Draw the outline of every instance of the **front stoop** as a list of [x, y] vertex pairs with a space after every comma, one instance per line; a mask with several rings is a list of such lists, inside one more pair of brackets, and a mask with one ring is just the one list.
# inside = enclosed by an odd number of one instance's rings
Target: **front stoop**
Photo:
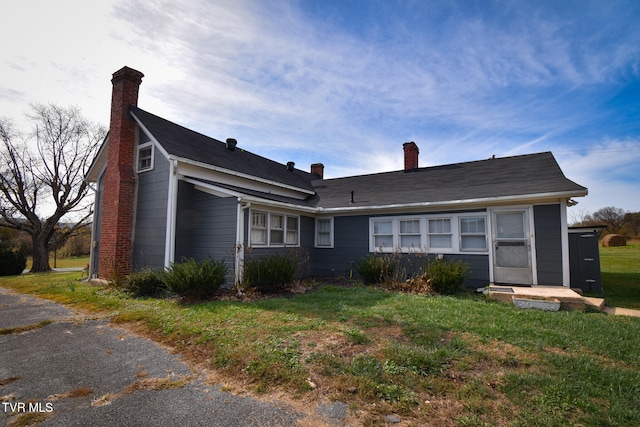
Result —
[[582, 296], [569, 288], [557, 286], [552, 287], [534, 286], [532, 287], [492, 285], [489, 288], [489, 297], [494, 300], [510, 304], [514, 304], [514, 299], [523, 300], [554, 301], [552, 302], [560, 301], [560, 310], [576, 310], [585, 311], [585, 302]]
[[565, 287], [550, 287], [534, 286], [530, 287], [503, 285], [491, 285], [483, 291], [488, 294], [491, 299], [500, 302], [517, 305], [514, 300], [530, 300], [530, 303], [523, 303], [530, 308], [537, 308], [530, 306], [535, 305], [534, 301], [560, 301], [560, 310], [576, 310], [585, 311], [586, 307], [612, 315], [622, 315], [636, 317], [640, 317], [640, 310], [638, 310], [606, 306], [603, 298], [585, 297], [570, 289]]

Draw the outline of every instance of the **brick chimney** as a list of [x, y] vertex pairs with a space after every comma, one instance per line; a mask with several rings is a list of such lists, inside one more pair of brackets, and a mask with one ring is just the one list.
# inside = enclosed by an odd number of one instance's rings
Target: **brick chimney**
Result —
[[418, 168], [418, 158], [419, 150], [415, 142], [408, 142], [403, 144], [404, 154], [404, 170], [405, 172], [413, 170]]
[[321, 179], [323, 179], [324, 165], [321, 163], [313, 163], [315, 164], [311, 164], [311, 174], [315, 174], [316, 175]]
[[132, 252], [133, 228], [136, 182], [135, 171], [135, 134], [136, 126], [128, 107], [137, 105], [139, 88], [144, 74], [131, 68], [124, 67], [113, 74], [113, 82], [110, 125], [107, 144], [107, 167], [105, 172], [103, 201], [101, 217], [101, 228], [98, 277], [112, 279], [131, 273], [132, 265]]

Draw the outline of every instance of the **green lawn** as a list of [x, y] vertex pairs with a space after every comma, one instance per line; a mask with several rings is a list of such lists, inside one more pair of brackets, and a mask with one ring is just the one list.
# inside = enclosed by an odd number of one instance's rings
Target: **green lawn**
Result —
[[631, 241], [627, 246], [619, 247], [600, 247], [600, 253], [603, 289], [601, 296], [605, 298], [605, 302], [608, 306], [640, 309], [640, 241]]
[[[51, 255], [49, 262], [51, 267], [54, 268], [54, 265], [58, 268], [84, 268], [88, 265], [89, 261], [89, 256], [76, 257], [72, 257], [62, 258], [58, 257], [54, 264], [54, 259]], [[30, 269], [32, 265], [32, 258], [28, 256], [27, 261], [27, 269]]]
[[0, 285], [26, 293], [35, 294], [83, 309], [111, 314], [114, 322], [124, 323], [174, 348], [185, 357], [216, 371], [217, 381], [230, 391], [288, 395], [310, 409], [326, 398], [346, 402], [352, 409], [350, 417], [354, 425], [386, 425], [382, 415], [398, 413], [407, 425], [512, 426], [609, 425], [640, 425], [640, 319], [599, 313], [526, 311], [470, 295], [455, 297], [429, 297], [394, 293], [360, 285], [349, 288], [326, 286], [302, 295], [245, 302], [229, 300], [186, 304], [174, 299], [133, 298], [113, 290], [92, 286], [77, 280], [77, 273], [54, 273], [0, 278]]

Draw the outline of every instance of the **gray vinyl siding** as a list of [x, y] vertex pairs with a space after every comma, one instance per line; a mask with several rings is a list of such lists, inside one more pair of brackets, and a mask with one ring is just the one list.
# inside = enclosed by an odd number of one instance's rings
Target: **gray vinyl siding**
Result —
[[221, 198], [194, 189], [193, 185], [180, 181], [178, 187], [178, 198], [176, 232], [176, 239], [175, 262], [180, 261], [183, 257], [201, 260], [210, 257], [216, 260], [225, 260], [228, 270], [226, 287], [233, 285], [234, 269], [234, 251], [236, 243], [236, 229], [237, 199], [233, 197]]
[[91, 251], [91, 259], [92, 263], [91, 270], [92, 274], [97, 274], [99, 270], [100, 246], [100, 242], [102, 219], [102, 211], [104, 192], [105, 171], [99, 176], [97, 184], [97, 191], [95, 195], [93, 222], [93, 229]]
[[450, 255], [445, 255], [444, 259], [456, 261], [460, 260], [469, 265], [468, 276], [464, 284], [465, 287], [472, 288], [478, 288], [487, 286], [489, 283], [489, 258], [488, 254], [454, 254]]
[[356, 277], [358, 273], [354, 271], [352, 263], [369, 254], [368, 250], [369, 242], [369, 216], [346, 216], [344, 217], [334, 217], [334, 248], [315, 248], [313, 252], [313, 259], [314, 275], [325, 277], [341, 276], [348, 277]]
[[[312, 255], [314, 275], [324, 277], [336, 277], [340, 276], [358, 278], [358, 274], [353, 264], [363, 257], [371, 255], [369, 251], [369, 216], [334, 217], [334, 248], [315, 248]], [[488, 254], [446, 254], [445, 259], [454, 261], [461, 260], [469, 265], [469, 276], [465, 283], [466, 287], [479, 287], [486, 286], [489, 282], [489, 259]], [[409, 259], [415, 256], [405, 254], [403, 257], [405, 269], [409, 275], [415, 273], [426, 260], [425, 256], [421, 254], [415, 259]], [[430, 254], [428, 258], [432, 258], [436, 255]]]
[[563, 277], [561, 221], [561, 208], [559, 204], [552, 204], [548, 205], [536, 205], [533, 209], [534, 213], [535, 235], [538, 285], [563, 285]]
[[138, 183], [133, 250], [133, 267], [135, 271], [143, 268], [162, 268], [164, 264], [165, 252], [167, 211], [169, 176], [169, 163], [156, 148], [154, 152], [154, 166], [152, 170], [142, 172], [137, 174]]

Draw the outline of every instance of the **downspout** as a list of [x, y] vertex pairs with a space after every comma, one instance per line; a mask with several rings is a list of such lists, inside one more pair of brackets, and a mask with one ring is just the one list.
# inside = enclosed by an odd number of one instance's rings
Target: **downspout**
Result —
[[567, 215], [567, 206], [566, 199], [562, 199], [560, 202], [561, 226], [561, 241], [562, 259], [563, 281], [563, 287], [570, 287], [571, 280], [570, 279], [570, 267], [569, 244], [568, 228]]
[[237, 238], [236, 247], [235, 263], [234, 267], [235, 271], [235, 283], [237, 287], [243, 281], [244, 257], [244, 211], [250, 207], [251, 203], [243, 203], [242, 198], [238, 196], [237, 213], [237, 229], [236, 234]]
[[169, 268], [174, 261], [175, 255], [176, 216], [177, 208], [177, 190], [178, 184], [177, 169], [178, 167], [177, 160], [170, 160], [167, 212], [166, 223], [166, 231], [165, 252], [164, 267]]

